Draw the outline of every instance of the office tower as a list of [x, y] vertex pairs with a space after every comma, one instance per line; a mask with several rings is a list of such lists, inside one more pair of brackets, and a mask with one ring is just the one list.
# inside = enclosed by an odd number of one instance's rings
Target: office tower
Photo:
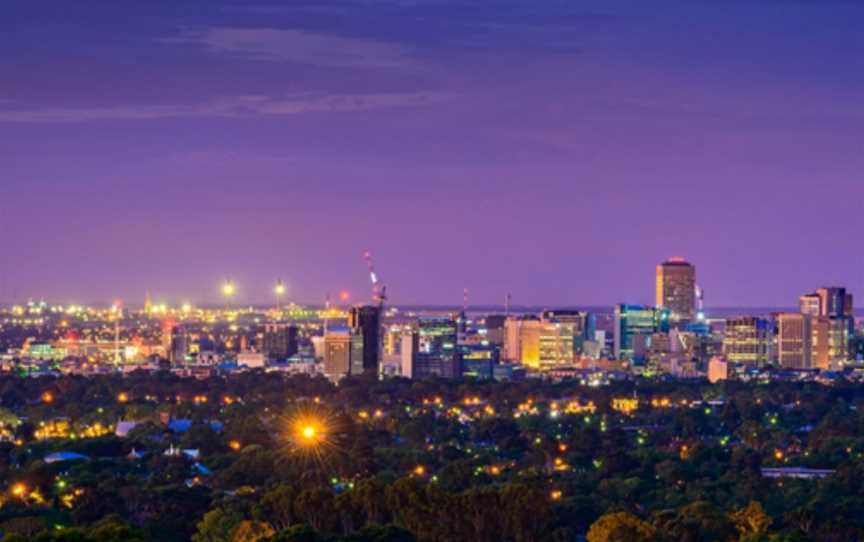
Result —
[[573, 343], [575, 326], [571, 323], [540, 319], [530, 316], [519, 318], [509, 318], [505, 324], [505, 359], [509, 361], [522, 364], [529, 368], [539, 370], [550, 369], [564, 365], [570, 365], [573, 361]]
[[418, 350], [419, 336], [416, 331], [405, 331], [401, 338], [400, 354], [401, 362], [401, 376], [407, 378], [414, 378], [415, 372], [416, 355]]
[[804, 294], [799, 297], [799, 311], [803, 314], [811, 316], [819, 316], [821, 312], [821, 306], [822, 304], [820, 296], [814, 293], [812, 294]]
[[298, 337], [298, 329], [295, 325], [281, 324], [266, 324], [264, 327], [261, 351], [271, 360], [284, 360], [296, 354], [298, 350], [297, 335]]
[[[820, 301], [820, 310], [819, 315], [837, 318], [847, 316], [847, 312], [845, 306], [847, 299], [847, 294], [845, 288], [839, 287], [823, 287], [817, 289], [816, 294]], [[851, 305], [851, 296], [848, 297]]]
[[422, 379], [436, 376], [444, 378], [458, 378], [461, 374], [461, 367], [457, 343], [457, 323], [449, 317], [430, 317], [418, 317], [416, 330], [403, 340], [403, 375], [412, 378]]
[[379, 306], [366, 305], [352, 307], [349, 312], [348, 325], [355, 333], [362, 336], [363, 346], [362, 362], [364, 371], [377, 374], [380, 362], [381, 342], [381, 310]]
[[650, 342], [651, 335], [658, 333], [667, 333], [669, 330], [670, 310], [666, 308], [658, 308], [639, 305], [619, 304], [615, 306], [614, 321], [614, 332], [613, 354], [618, 359], [634, 359], [634, 349], [638, 350]]
[[672, 321], [693, 320], [695, 314], [696, 298], [695, 267], [682, 258], [673, 257], [658, 265], [656, 269], [656, 306], [662, 308], [669, 309]]
[[587, 312], [574, 310], [547, 310], [542, 313], [543, 320], [560, 322], [573, 325], [573, 342], [574, 352], [581, 352], [584, 341], [593, 338], [592, 320]]
[[172, 325], [170, 328], [170, 347], [168, 353], [168, 358], [171, 364], [174, 365], [184, 363], [186, 359], [188, 344], [187, 337], [185, 331], [181, 325]]
[[811, 365], [812, 316], [799, 313], [779, 313], [777, 317], [778, 330], [777, 341], [777, 352], [779, 365], [784, 368], [797, 369], [809, 369]]
[[802, 295], [800, 299], [801, 313], [810, 318], [811, 333], [809, 343], [809, 353], [810, 367], [825, 370], [839, 369], [848, 359], [850, 351], [850, 341], [854, 334], [853, 296], [842, 287], [821, 287], [815, 293]]
[[494, 314], [486, 316], [483, 322], [483, 329], [485, 330], [487, 341], [491, 344], [499, 346], [499, 347], [504, 345], [505, 337], [505, 322], [507, 321], [507, 317], [503, 315]]
[[813, 319], [812, 324], [812, 332], [810, 344], [811, 348], [811, 367], [823, 370], [839, 370], [849, 358], [850, 328], [847, 317], [839, 317], [821, 316]]
[[766, 319], [749, 316], [726, 319], [725, 331], [722, 345], [724, 357], [730, 362], [743, 364], [754, 367], [761, 367], [769, 363], [770, 357], [770, 348], [772, 340], [772, 335], [770, 323]]
[[324, 375], [335, 381], [349, 374], [359, 374], [364, 372], [364, 357], [365, 353], [362, 334], [356, 332], [350, 328], [338, 326], [330, 328], [324, 338]]

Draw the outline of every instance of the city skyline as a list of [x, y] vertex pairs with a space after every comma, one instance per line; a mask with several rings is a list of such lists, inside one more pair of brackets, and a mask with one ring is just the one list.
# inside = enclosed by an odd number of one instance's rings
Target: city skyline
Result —
[[327, 291], [351, 290], [354, 301], [369, 298], [362, 251], [371, 250], [397, 304], [460, 305], [463, 287], [469, 289], [472, 304], [500, 304], [508, 291], [516, 304], [558, 306], [653, 302], [652, 268], [666, 257], [681, 254], [697, 266], [707, 306], [791, 306], [801, 291], [839, 283], [858, 293], [864, 288], [861, 257], [849, 245], [861, 223], [860, 95], [864, 89], [859, 25], [864, 6], [848, 2], [736, 2], [725, 6], [673, 1], [661, 7], [630, 1], [571, 3], [404, 1], [335, 0], [326, 2], [258, 3], [254, 7], [221, 1], [196, 6], [87, 4], [44, 6], [12, 1], [0, 25], [4, 85], [0, 92], [0, 156], [4, 209], [0, 221], [5, 254], [0, 263], [0, 303], [39, 298], [83, 303], [118, 298], [140, 300], [147, 289], [164, 299], [219, 303], [218, 283], [227, 275], [238, 281], [237, 302], [267, 302], [275, 279], [288, 282], [287, 299], [321, 303]]

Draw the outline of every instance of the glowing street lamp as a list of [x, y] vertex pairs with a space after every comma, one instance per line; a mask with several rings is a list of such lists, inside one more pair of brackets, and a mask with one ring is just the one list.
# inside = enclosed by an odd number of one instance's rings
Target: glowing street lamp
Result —
[[234, 282], [230, 279], [226, 279], [222, 286], [222, 294], [225, 299], [226, 303], [226, 310], [230, 305], [231, 300], [236, 293], [236, 288]]
[[286, 284], [282, 280], [278, 280], [274, 288], [274, 293], [276, 300], [276, 308], [277, 312], [281, 310], [281, 299], [285, 294], [287, 290]]

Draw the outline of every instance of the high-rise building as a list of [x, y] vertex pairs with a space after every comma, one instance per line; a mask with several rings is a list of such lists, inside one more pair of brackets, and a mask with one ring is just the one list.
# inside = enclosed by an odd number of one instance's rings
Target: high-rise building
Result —
[[804, 365], [800, 368], [817, 368], [823, 370], [834, 370], [840, 368], [850, 358], [850, 342], [854, 332], [853, 297], [842, 287], [821, 287], [815, 293], [800, 295], [800, 313], [806, 321], [808, 337], [804, 344], [806, 351], [803, 356]]
[[483, 321], [483, 325], [482, 329], [485, 329], [486, 336], [489, 343], [498, 346], [503, 346], [505, 339], [505, 324], [507, 320], [507, 316], [498, 314], [492, 314], [485, 317]]
[[298, 350], [298, 329], [295, 325], [281, 324], [266, 324], [263, 331], [261, 351], [271, 360], [284, 360], [296, 354]]
[[779, 365], [784, 368], [797, 369], [809, 369], [811, 364], [812, 316], [799, 313], [779, 313], [777, 317], [778, 332], [777, 337], [777, 355]]
[[822, 302], [818, 294], [812, 293], [814, 294], [804, 294], [799, 297], [799, 311], [803, 314], [811, 316], [820, 316]]
[[634, 351], [641, 349], [644, 355], [645, 344], [650, 344], [650, 337], [656, 333], [667, 333], [670, 328], [670, 310], [666, 308], [661, 308], [638, 305], [618, 304], [615, 308], [614, 321], [614, 332], [613, 354], [618, 359], [634, 359]]
[[581, 352], [584, 341], [593, 338], [594, 319], [586, 311], [570, 310], [547, 310], [542, 313], [542, 319], [549, 321], [553, 321], [573, 325], [573, 346], [575, 352]]
[[381, 307], [370, 305], [352, 307], [349, 312], [348, 319], [348, 325], [355, 333], [362, 336], [363, 346], [362, 362], [364, 371], [377, 374], [381, 357]]
[[529, 368], [537, 370], [545, 370], [573, 363], [574, 323], [564, 322], [533, 317], [509, 318], [505, 324], [505, 359], [524, 365]]
[[673, 257], [658, 265], [656, 269], [656, 307], [668, 309], [673, 321], [688, 320], [693, 320], [695, 315], [696, 299], [695, 267], [682, 258]]
[[812, 319], [812, 332], [810, 344], [811, 348], [811, 367], [823, 370], [839, 370], [849, 357], [850, 337], [849, 333], [850, 327], [847, 317], [820, 316]]
[[769, 321], [763, 318], [748, 316], [726, 319], [725, 331], [723, 341], [723, 353], [728, 362], [739, 363], [754, 367], [762, 367], [770, 362], [771, 346], [773, 337]]
[[[819, 310], [819, 316], [825, 316], [837, 318], [841, 318], [847, 316], [851, 316], [851, 306], [852, 303], [851, 294], [847, 295], [846, 289], [841, 287], [823, 287], [817, 289], [816, 294], [820, 301]], [[847, 299], [850, 305], [848, 313], [846, 307]]]
[[364, 372], [364, 359], [363, 336], [349, 328], [339, 326], [329, 328], [324, 338], [324, 374], [332, 380], [337, 381], [341, 378], [350, 374], [359, 374]]
[[188, 344], [187, 335], [183, 327], [179, 325], [175, 325], [171, 327], [170, 334], [170, 341], [169, 360], [172, 365], [180, 364], [185, 362], [188, 349]]
[[459, 352], [457, 346], [457, 338], [458, 330], [456, 321], [449, 317], [440, 317], [427, 316], [418, 318], [416, 331], [404, 338], [402, 345], [402, 374], [411, 378], [422, 379], [431, 377], [456, 378], [461, 377], [461, 366]]

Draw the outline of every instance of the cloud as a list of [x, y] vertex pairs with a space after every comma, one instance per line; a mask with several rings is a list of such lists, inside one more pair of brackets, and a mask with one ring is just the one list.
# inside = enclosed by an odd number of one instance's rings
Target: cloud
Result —
[[375, 40], [336, 36], [289, 29], [209, 27], [203, 30], [182, 29], [179, 37], [162, 39], [163, 42], [195, 45], [200, 46], [213, 53], [225, 53], [257, 60], [272, 61], [282, 61], [330, 67], [394, 68], [407, 66], [410, 62], [408, 50], [399, 44]]
[[221, 99], [202, 104], [162, 106], [146, 105], [129, 105], [108, 107], [19, 109], [0, 107], [0, 122], [38, 123], [43, 122], [73, 122], [127, 120], [148, 120], [169, 118], [210, 117], [238, 117], [293, 115], [311, 113], [342, 113], [394, 108], [424, 107], [443, 102], [449, 97], [443, 93], [423, 92], [408, 93], [389, 93], [342, 95], [297, 94], [279, 98], [264, 96], [240, 96]]

